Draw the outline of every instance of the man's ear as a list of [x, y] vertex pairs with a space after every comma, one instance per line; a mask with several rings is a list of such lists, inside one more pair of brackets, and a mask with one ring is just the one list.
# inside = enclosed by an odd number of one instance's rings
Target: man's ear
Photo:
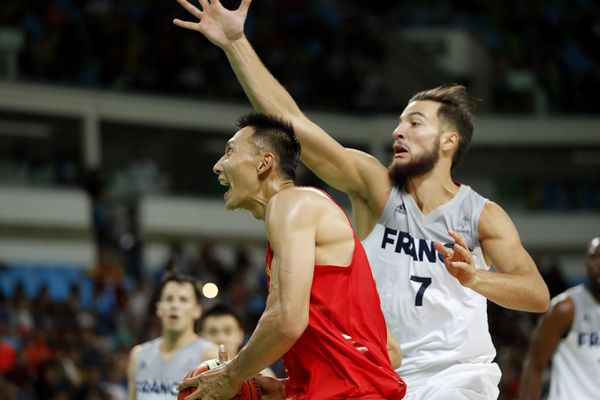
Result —
[[257, 170], [259, 174], [262, 174], [272, 169], [274, 165], [275, 161], [275, 157], [273, 153], [269, 152], [264, 152], [266, 153], [263, 153], [257, 165]]
[[459, 139], [460, 141], [459, 134], [455, 131], [448, 131], [443, 133], [440, 142], [440, 148], [444, 151], [449, 151], [458, 147]]
[[196, 321], [202, 316], [203, 310], [203, 309], [200, 303], [198, 303], [194, 311], [194, 321]]

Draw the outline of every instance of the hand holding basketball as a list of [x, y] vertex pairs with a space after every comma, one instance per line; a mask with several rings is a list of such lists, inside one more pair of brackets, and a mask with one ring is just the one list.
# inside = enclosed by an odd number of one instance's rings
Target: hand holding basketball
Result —
[[227, 373], [225, 364], [220, 364], [219, 360], [209, 360], [202, 363], [187, 374], [184, 380], [178, 387], [179, 392], [178, 396], [178, 400], [184, 400], [208, 398], [218, 400], [226, 400], [230, 399], [241, 400], [261, 400], [261, 392], [259, 384], [254, 378], [244, 381], [239, 388], [231, 382]]

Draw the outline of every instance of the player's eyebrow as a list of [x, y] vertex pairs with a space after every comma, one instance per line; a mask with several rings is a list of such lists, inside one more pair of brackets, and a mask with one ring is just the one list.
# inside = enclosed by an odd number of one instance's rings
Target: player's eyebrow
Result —
[[401, 114], [399, 117], [399, 121], [402, 121], [404, 117], [404, 119], [405, 119], [411, 116], [420, 116], [425, 119], [427, 119], [425, 115], [423, 113], [416, 111], [415, 111], [408, 114], [403, 117]]

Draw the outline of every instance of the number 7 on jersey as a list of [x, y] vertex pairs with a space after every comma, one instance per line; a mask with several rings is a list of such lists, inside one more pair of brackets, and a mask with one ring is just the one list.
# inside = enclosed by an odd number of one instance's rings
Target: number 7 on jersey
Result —
[[412, 275], [411, 274], [410, 279], [410, 280], [421, 284], [421, 285], [416, 295], [415, 302], [415, 306], [422, 306], [423, 302], [423, 298], [425, 291], [432, 281], [432, 278], [428, 277], [423, 277]]

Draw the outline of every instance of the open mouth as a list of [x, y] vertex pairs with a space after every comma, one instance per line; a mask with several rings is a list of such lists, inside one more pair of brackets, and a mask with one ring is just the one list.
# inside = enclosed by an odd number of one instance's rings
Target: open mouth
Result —
[[231, 189], [229, 182], [225, 179], [220, 177], [219, 179], [219, 183], [227, 188], [228, 188], [224, 195], [224, 198], [227, 198], [230, 193]]
[[393, 150], [394, 158], [399, 157], [401, 157], [409, 153], [408, 148], [402, 145], [396, 144], [393, 145]]

